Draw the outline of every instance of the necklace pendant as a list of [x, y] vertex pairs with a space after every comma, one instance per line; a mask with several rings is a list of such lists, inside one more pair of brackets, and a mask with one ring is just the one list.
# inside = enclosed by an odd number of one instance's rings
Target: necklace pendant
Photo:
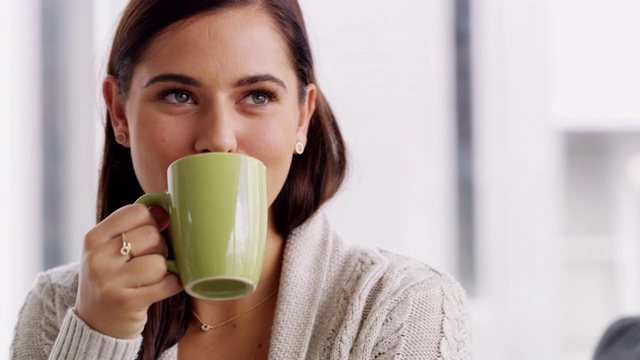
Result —
[[204, 332], [210, 331], [211, 329], [219, 327], [230, 323], [234, 320], [254, 309], [267, 301], [277, 294], [278, 290], [276, 289], [275, 291], [265, 298], [256, 304], [225, 321], [214, 325], [213, 326], [206, 323], [197, 315], [192, 308], [191, 311], [193, 315], [201, 324], [201, 330]]

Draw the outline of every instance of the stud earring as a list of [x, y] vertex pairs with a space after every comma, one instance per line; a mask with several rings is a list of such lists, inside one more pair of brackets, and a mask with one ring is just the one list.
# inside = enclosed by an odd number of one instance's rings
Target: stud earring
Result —
[[121, 145], [123, 145], [127, 140], [127, 135], [125, 132], [119, 131], [117, 133], [115, 138], [117, 143]]
[[304, 146], [301, 142], [297, 142], [295, 145], [295, 152], [299, 155], [303, 154], [304, 150]]

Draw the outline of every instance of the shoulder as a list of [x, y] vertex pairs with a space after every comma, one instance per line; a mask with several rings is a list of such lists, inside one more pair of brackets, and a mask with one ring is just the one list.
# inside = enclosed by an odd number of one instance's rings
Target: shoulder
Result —
[[307, 335], [315, 345], [311, 351], [318, 358], [369, 358], [388, 355], [392, 357], [421, 358], [463, 359], [468, 346], [467, 338], [469, 326], [463, 288], [449, 275], [417, 260], [387, 251], [346, 241], [331, 228], [325, 215], [319, 214], [292, 233], [285, 245], [282, 279], [281, 308], [287, 307], [287, 312], [280, 312], [279, 322], [288, 326], [277, 329], [283, 334], [290, 335], [288, 328], [292, 323], [308, 331]]
[[386, 276], [396, 276], [401, 282], [418, 283], [428, 288], [439, 289], [445, 291], [462, 291], [461, 286], [452, 276], [445, 272], [434, 268], [426, 264], [412, 258], [397, 254], [384, 250], [379, 250], [380, 255], [388, 261]]
[[374, 353], [389, 354], [391, 350], [411, 358], [429, 358], [438, 354], [444, 359], [463, 359], [468, 358], [470, 342], [470, 324], [464, 290], [452, 276], [414, 259], [387, 251], [373, 248], [359, 247], [350, 249], [348, 258], [358, 265], [351, 269], [349, 277], [343, 284], [353, 284], [349, 286], [355, 298], [361, 297], [365, 300], [360, 304], [363, 318], [361, 332], [371, 339], [377, 339], [375, 344], [365, 345], [367, 341], [362, 341], [363, 348], [370, 348]]
[[464, 291], [457, 281], [447, 273], [434, 268], [424, 263], [412, 258], [381, 249], [363, 246], [351, 246], [347, 252], [347, 262], [356, 263], [360, 273], [369, 274], [379, 287], [388, 289], [391, 293], [387, 295], [424, 297], [429, 300], [435, 300], [445, 296], [451, 298], [458, 298], [461, 302], [464, 295]]
[[39, 307], [42, 312], [50, 319], [61, 323], [68, 309], [74, 305], [76, 297], [78, 284], [78, 274], [79, 266], [77, 262], [53, 268], [40, 273], [37, 277], [34, 286], [29, 294], [25, 307], [31, 305]]
[[39, 358], [49, 354], [69, 308], [74, 305], [76, 296], [78, 279], [78, 264], [70, 264], [41, 272], [37, 277], [34, 285], [28, 294], [18, 316], [18, 321], [14, 330], [14, 341], [12, 345], [12, 352], [26, 358]]
[[68, 309], [73, 306], [75, 302], [78, 284], [78, 264], [75, 263], [61, 266], [39, 273], [31, 290], [27, 296], [25, 303], [21, 312], [21, 317], [28, 318], [32, 315], [37, 315], [33, 318], [39, 321], [46, 321], [55, 327], [59, 326], [62, 322]]
[[602, 337], [597, 347], [594, 359], [598, 360], [619, 359], [617, 360], [636, 359], [640, 356], [640, 317], [625, 317], [616, 321], [609, 326]]
[[42, 295], [51, 299], [58, 299], [68, 302], [75, 299], [78, 283], [78, 276], [79, 266], [77, 262], [60, 266], [42, 272], [37, 276], [34, 288], [34, 291]]
[[[401, 305], [418, 314], [425, 324], [438, 321], [451, 322], [450, 326], [465, 327], [467, 313], [465, 292], [461, 285], [449, 274], [412, 258], [379, 249], [360, 249], [356, 251], [361, 259], [367, 259], [372, 263], [379, 263], [378, 269], [374, 270], [375, 265], [366, 271], [374, 271], [377, 275], [375, 281], [376, 285], [372, 290], [370, 296], [377, 298], [376, 302], [383, 304], [390, 309]], [[406, 314], [415, 318], [417, 316]]]
[[420, 295], [426, 292], [435, 295], [427, 297], [434, 302], [442, 295], [459, 298], [464, 296], [463, 290], [453, 277], [426, 264], [412, 258], [374, 247], [348, 242], [331, 227], [325, 214], [320, 213], [299, 228], [289, 240], [285, 254], [292, 263], [303, 264], [302, 269], [316, 268], [310, 275], [316, 278], [322, 277], [327, 285], [342, 288], [351, 288], [356, 291], [387, 296], [392, 295]]

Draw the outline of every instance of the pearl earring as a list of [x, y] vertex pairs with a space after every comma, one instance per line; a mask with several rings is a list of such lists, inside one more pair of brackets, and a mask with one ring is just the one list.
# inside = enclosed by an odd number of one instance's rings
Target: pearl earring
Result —
[[295, 152], [299, 155], [303, 154], [304, 150], [304, 146], [301, 142], [297, 142], [295, 145]]

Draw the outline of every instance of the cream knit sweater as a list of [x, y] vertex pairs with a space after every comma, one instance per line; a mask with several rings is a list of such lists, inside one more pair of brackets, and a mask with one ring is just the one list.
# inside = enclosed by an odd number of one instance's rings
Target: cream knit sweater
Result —
[[[421, 359], [457, 360], [470, 358], [470, 327], [462, 288], [449, 276], [411, 259], [376, 249], [349, 245], [332, 231], [324, 215], [319, 214], [294, 231], [286, 241], [281, 282], [269, 353], [269, 359]], [[50, 270], [40, 274], [21, 311], [11, 350], [11, 359], [135, 359], [142, 339], [124, 340], [108, 337], [91, 329], [73, 312], [78, 280], [78, 265], [74, 264]], [[177, 344], [162, 354], [161, 360], [177, 359]]]

